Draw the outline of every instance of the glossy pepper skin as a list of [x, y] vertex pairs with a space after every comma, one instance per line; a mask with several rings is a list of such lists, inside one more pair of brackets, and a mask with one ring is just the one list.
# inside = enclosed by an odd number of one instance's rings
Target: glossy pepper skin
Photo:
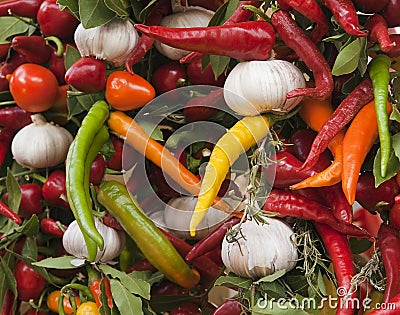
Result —
[[381, 50], [386, 53], [389, 52], [396, 47], [396, 42], [391, 40], [388, 29], [388, 25], [382, 15], [376, 13], [368, 18], [368, 20], [364, 23], [364, 27], [368, 30], [368, 38], [369, 42], [373, 43], [378, 42]]
[[[154, 224], [144, 213], [123, 184], [113, 181], [105, 181], [100, 186], [97, 196], [98, 202], [104, 206], [120, 223], [129, 236], [133, 239], [145, 257], [161, 272], [165, 274], [168, 279], [186, 288], [190, 288], [196, 285], [199, 281], [199, 277], [190, 268], [172, 245]], [[163, 255], [159, 255], [162, 251]]]
[[400, 259], [398, 259], [398, 255], [400, 248], [400, 237], [398, 231], [394, 228], [390, 226], [385, 223], [382, 223], [378, 231], [378, 235], [377, 239], [378, 243], [378, 247], [382, 256], [386, 277], [386, 286], [384, 295], [383, 302], [386, 303], [391, 299], [400, 293]]
[[351, 0], [322, 0], [323, 4], [329, 8], [335, 18], [345, 31], [349, 34], [355, 36], [361, 36], [359, 37], [367, 36], [367, 33], [363, 32], [360, 28], [357, 13], [353, 3]]
[[8, 127], [3, 127], [0, 131], [0, 166], [2, 165], [9, 151], [10, 151], [11, 145], [12, 140], [15, 134], [14, 130]]
[[46, 63], [48, 61], [53, 50], [47, 43], [45, 39], [41, 36], [35, 35], [30, 36], [16, 36], [12, 39], [11, 46], [15, 51], [26, 57], [27, 61], [31, 63], [42, 64]]
[[48, 234], [54, 236], [58, 238], [62, 238], [64, 234], [64, 232], [67, 227], [59, 223], [53, 219], [51, 218], [43, 218], [40, 222], [40, 228], [43, 233]]
[[51, 172], [49, 176], [44, 183], [42, 187], [42, 196], [45, 201], [52, 205], [68, 209], [70, 209], [69, 203], [66, 200], [67, 196], [66, 185], [66, 175], [65, 171], [60, 169], [61, 170], [55, 170]]
[[325, 58], [315, 44], [304, 31], [303, 29], [299, 27], [288, 12], [280, 10], [274, 12], [271, 18], [271, 21], [277, 32], [281, 40], [289, 47], [304, 61], [307, 66], [313, 73], [315, 84], [315, 88], [301, 88], [293, 90], [287, 94], [287, 98], [291, 98], [301, 96], [308, 96], [316, 99], [323, 100], [327, 99], [331, 96], [334, 86], [331, 70]]
[[0, 16], [7, 16], [9, 15], [9, 11], [10, 9], [11, 13], [21, 17], [36, 18], [37, 14], [38, 11], [43, 0], [9, 0], [5, 1], [0, 2]]
[[31, 117], [31, 113], [28, 112], [18, 106], [15, 106], [11, 107], [4, 107], [0, 109], [0, 126], [12, 129], [13, 130], [18, 130], [32, 123]]
[[44, 0], [40, 6], [36, 17], [38, 22], [40, 26], [41, 31], [44, 36], [55, 36], [62, 40], [67, 40], [72, 38], [76, 28], [78, 26], [79, 22], [67, 9], [61, 10], [59, 5], [56, 0]]
[[7, 91], [9, 90], [9, 82], [6, 77], [8, 75], [12, 73], [17, 68], [21, 65], [28, 62], [25, 56], [21, 54], [15, 53], [13, 53], [10, 57], [1, 64], [0, 69], [0, 92]]
[[[208, 54], [227, 56], [233, 58], [245, 60], [265, 60], [269, 58], [272, 49], [275, 43], [275, 32], [272, 26], [266, 21], [247, 21], [229, 25], [204, 27], [184, 28], [174, 28], [159, 26], [148, 26], [141, 24], [135, 24], [135, 28], [144, 34], [172, 47], [187, 50]], [[220, 38], [224, 38], [223, 42]]]

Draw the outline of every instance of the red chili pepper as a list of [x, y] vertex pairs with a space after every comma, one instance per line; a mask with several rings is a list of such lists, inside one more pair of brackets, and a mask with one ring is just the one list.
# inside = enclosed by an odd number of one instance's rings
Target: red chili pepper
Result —
[[135, 27], [141, 32], [165, 44], [175, 48], [200, 52], [206, 54], [220, 55], [243, 60], [265, 60], [269, 58], [272, 49], [275, 43], [275, 32], [271, 24], [265, 21], [247, 21], [229, 25], [213, 26], [207, 27], [177, 28], [158, 26], [148, 26], [141, 24], [135, 24]]
[[[238, 23], [247, 21], [252, 17], [253, 13], [251, 10], [244, 9], [243, 7], [246, 6], [251, 6], [258, 7], [263, 3], [260, 1], [241, 1], [238, 7], [233, 13], [223, 24], [224, 25], [232, 25]], [[196, 59], [202, 58], [205, 54], [198, 52], [192, 52], [180, 59], [180, 63], [185, 63], [190, 62]]]
[[6, 60], [5, 59], [7, 56], [9, 52], [11, 44], [9, 43], [3, 43], [5, 44], [0, 44], [0, 61]]
[[243, 313], [242, 305], [241, 305], [239, 301], [235, 300], [227, 300], [219, 306], [213, 313], [213, 315], [239, 315]]
[[387, 303], [391, 299], [400, 293], [400, 261], [397, 257], [400, 250], [400, 237], [396, 229], [391, 226], [387, 225], [386, 223], [382, 223], [378, 231], [377, 243], [381, 254], [385, 270], [386, 278], [386, 286], [384, 295], [383, 299], [383, 303]]
[[43, 233], [55, 236], [59, 238], [63, 238], [64, 232], [67, 228], [68, 227], [58, 222], [51, 218], [43, 218], [40, 222], [40, 228]]
[[223, 223], [216, 229], [207, 236], [195, 244], [191, 249], [186, 255], [185, 258], [187, 261], [191, 261], [196, 258], [203, 255], [208, 252], [220, 246], [221, 246], [223, 240], [225, 236], [227, 231], [234, 225], [240, 222], [240, 219], [236, 217], [232, 217]]
[[2, 309], [0, 315], [11, 315], [13, 314], [12, 310], [15, 298], [14, 295], [10, 289], [7, 289], [4, 295], [4, 297], [2, 305]]
[[11, 45], [14, 50], [26, 57], [27, 61], [31, 63], [42, 64], [46, 63], [50, 58], [50, 56], [53, 50], [47, 43], [45, 39], [41, 36], [35, 35], [30, 36], [15, 36], [12, 40]]
[[9, 58], [4, 62], [2, 64], [0, 68], [0, 92], [7, 91], [9, 90], [9, 82], [6, 77], [6, 76], [10, 74], [19, 66], [25, 63], [27, 63], [27, 61], [26, 57], [20, 54], [16, 53], [12, 54], [10, 58]]
[[11, 145], [12, 140], [15, 134], [14, 130], [8, 127], [5, 127], [1, 129], [0, 134], [0, 166], [2, 165], [5, 158], [8, 152], [10, 151]]
[[381, 50], [386, 53], [393, 49], [396, 45], [396, 43], [390, 39], [387, 22], [380, 14], [376, 13], [374, 15], [370, 16], [366, 22], [365, 21], [364, 26], [368, 31], [368, 38], [369, 42], [373, 43], [378, 42]]
[[20, 224], [22, 223], [22, 219], [12, 210], [5, 204], [1, 201], [0, 202], [0, 215], [6, 216], [7, 217], [14, 221], [15, 223]]
[[323, 223], [328, 225], [334, 229], [346, 235], [363, 238], [365, 237], [369, 238], [370, 236], [368, 232], [361, 228], [352, 224], [341, 221], [335, 217], [330, 209], [317, 202], [308, 199], [293, 192], [275, 189], [272, 190], [266, 199], [263, 209], [269, 212], [278, 213], [280, 217], [293, 217], [306, 220], [310, 220], [314, 222]]
[[321, 128], [314, 140], [309, 154], [306, 160], [303, 164], [303, 168], [313, 167], [318, 160], [319, 155], [327, 148], [329, 143], [336, 134], [345, 127], [364, 105], [372, 101], [374, 97], [372, 84], [370, 79], [368, 78], [359, 83], [353, 90], [340, 104], [336, 109], [331, 117]]
[[[132, 67], [142, 59], [151, 48], [154, 42], [154, 39], [148, 36], [143, 34], [140, 38], [138, 42], [133, 50], [128, 57], [125, 62], [125, 67], [128, 72], [132, 74], [134, 73]], [[159, 25], [164, 16], [170, 15], [171, 11], [171, 2], [167, 0], [158, 0], [155, 4], [148, 15], [145, 24], [150, 25]]]
[[6, 0], [8, 1], [4, 1], [0, 2], [0, 16], [8, 16], [10, 13], [19, 16], [23, 17], [36, 18], [39, 8], [43, 0]]
[[[355, 273], [355, 269], [353, 261], [353, 257], [347, 237], [341, 233], [335, 230], [330, 226], [328, 224], [314, 223], [314, 225], [323, 242], [332, 262], [333, 267], [341, 293], [349, 293], [351, 286], [351, 281]], [[353, 315], [355, 310], [354, 307], [354, 301], [357, 297], [358, 292], [356, 291], [348, 296], [345, 294], [340, 294], [338, 304], [336, 315]]]
[[[301, 0], [282, 0], [279, 2], [281, 6], [283, 2], [288, 6], [294, 9], [316, 24], [316, 25], [309, 36], [312, 41], [316, 43], [321, 41], [324, 35], [328, 32], [329, 28], [329, 23], [327, 18], [325, 14], [319, 5], [315, 0], [299, 1]], [[284, 11], [289, 11], [288, 9]]]
[[313, 73], [315, 84], [315, 88], [301, 88], [293, 90], [287, 94], [287, 98], [291, 98], [301, 96], [308, 96], [317, 99], [324, 100], [330, 97], [333, 90], [334, 86], [331, 70], [325, 58], [315, 44], [305, 32], [302, 28], [298, 26], [289, 13], [285, 11], [280, 10], [273, 13], [271, 20], [281, 40], [296, 53], [299, 58], [302, 59], [307, 66]]
[[[209, 258], [205, 256], [201, 256], [192, 260], [191, 263], [199, 272], [201, 276], [201, 279], [204, 279], [208, 281], [213, 281], [218, 276], [220, 272], [220, 268], [214, 261]], [[192, 246], [187, 243], [183, 240], [179, 238], [172, 235], [164, 230], [160, 229], [161, 231], [173, 245], [182, 257], [185, 257], [189, 253], [192, 248]]]
[[359, 25], [358, 16], [356, 10], [352, 1], [350, 0], [322, 0], [323, 4], [328, 7], [337, 21], [342, 27], [346, 33], [355, 36], [367, 36], [367, 34], [360, 29]]
[[18, 106], [15, 106], [11, 107], [7, 107], [0, 109], [0, 126], [8, 128], [15, 130], [18, 130], [32, 123], [31, 117], [31, 113], [28, 112]]
[[105, 291], [107, 298], [107, 303], [110, 309], [111, 308], [113, 307], [113, 301], [110, 283], [108, 278], [104, 278], [100, 279], [97, 279], [92, 281], [89, 286], [91, 293], [92, 293], [96, 303], [99, 308], [103, 305], [100, 299], [101, 293], [102, 295], [101, 285], [104, 284]]

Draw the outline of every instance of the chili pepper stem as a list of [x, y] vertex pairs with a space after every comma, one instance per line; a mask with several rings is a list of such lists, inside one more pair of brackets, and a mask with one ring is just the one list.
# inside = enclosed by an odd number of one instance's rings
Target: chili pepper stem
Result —
[[61, 57], [62, 56], [64, 52], [64, 48], [62, 43], [60, 39], [58, 37], [54, 36], [49, 36], [45, 38], [45, 39], [47, 43], [52, 42], [56, 45], [56, 53], [55, 53], [57, 57]]

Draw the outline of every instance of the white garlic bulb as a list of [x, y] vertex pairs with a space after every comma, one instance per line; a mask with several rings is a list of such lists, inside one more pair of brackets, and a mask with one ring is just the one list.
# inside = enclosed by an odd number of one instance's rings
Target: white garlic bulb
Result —
[[[214, 12], [201, 7], [193, 6], [189, 6], [185, 11], [181, 12], [174, 13], [163, 18], [160, 24], [161, 26], [177, 28], [202, 27], [206, 27], [214, 14]], [[173, 60], [178, 60], [187, 55], [190, 51], [175, 48], [159, 42], [155, 41], [155, 46], [158, 51], [163, 55]]]
[[225, 238], [222, 244], [222, 250], [221, 252], [222, 260], [228, 271], [230, 271], [240, 276], [249, 278], [264, 277], [280, 270], [284, 270], [288, 271], [294, 268], [297, 262], [298, 254], [294, 241], [294, 232], [287, 224], [278, 219], [272, 218], [266, 218], [265, 224], [255, 222], [254, 220], [247, 220], [241, 226], [241, 232], [244, 237], [238, 237], [237, 241], [229, 242]]
[[184, 239], [202, 239], [219, 226], [229, 215], [229, 214], [211, 207], [204, 218], [198, 226], [196, 232], [196, 236], [193, 238], [190, 236], [189, 229], [192, 214], [197, 201], [197, 197], [181, 197], [172, 199], [166, 206], [164, 212], [164, 221], [166, 228], [179, 237]]
[[[104, 246], [103, 250], [97, 249], [97, 254], [94, 262], [110, 262], [120, 254], [125, 244], [125, 234], [105, 225], [97, 218], [95, 218], [95, 224], [96, 228], [102, 236], [104, 240]], [[82, 233], [75, 219], [68, 227], [63, 236], [62, 243], [63, 241], [63, 246], [68, 253], [80, 259], [88, 259], [88, 250]]]
[[264, 61], [248, 61], [237, 64], [227, 76], [224, 86], [224, 96], [226, 103], [232, 110], [240, 115], [247, 116], [252, 116], [267, 112], [272, 112], [276, 114], [285, 114], [291, 110], [300, 103], [303, 97], [286, 98], [287, 93], [297, 88], [301, 88], [305, 87], [305, 80], [303, 75], [297, 67], [288, 61], [280, 60], [268, 60]]
[[41, 168], [52, 167], [64, 162], [68, 152], [69, 147], [73, 140], [73, 137], [68, 130], [52, 123], [47, 122], [43, 115], [39, 114], [31, 115], [32, 123], [19, 130], [12, 140], [11, 151], [15, 160], [21, 165], [28, 168]]
[[75, 31], [74, 37], [76, 45], [82, 57], [88, 56], [107, 61], [111, 63], [115, 66], [119, 66], [123, 65], [125, 61], [138, 42], [139, 39], [139, 35], [131, 22], [123, 20], [119, 18], [116, 18], [103, 25], [89, 29], [85, 29], [80, 23]]

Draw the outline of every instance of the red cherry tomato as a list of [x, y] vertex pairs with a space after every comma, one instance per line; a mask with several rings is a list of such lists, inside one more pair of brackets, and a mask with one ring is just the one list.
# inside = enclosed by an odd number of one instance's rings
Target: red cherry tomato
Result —
[[46, 281], [43, 276], [38, 273], [23, 261], [18, 261], [15, 267], [14, 274], [16, 281], [17, 285], [18, 299], [22, 301], [28, 301], [31, 299], [38, 300], [46, 285]]
[[131, 74], [125, 71], [113, 71], [107, 79], [106, 86], [105, 97], [109, 105], [114, 109], [124, 111], [131, 110], [142, 107], [152, 100], [155, 96], [155, 89], [150, 83], [140, 76], [136, 74]]
[[41, 112], [49, 109], [52, 107], [58, 96], [58, 81], [54, 74], [48, 69], [40, 65], [27, 63], [19, 66], [11, 75], [9, 81], [9, 89], [17, 105], [27, 111], [32, 113], [37, 112]]
[[175, 89], [184, 85], [186, 77], [186, 69], [184, 65], [176, 61], [171, 61], [161, 65], [156, 69], [155, 69], [152, 75], [152, 83], [156, 90], [157, 90], [158, 94], [162, 94], [171, 90]]

